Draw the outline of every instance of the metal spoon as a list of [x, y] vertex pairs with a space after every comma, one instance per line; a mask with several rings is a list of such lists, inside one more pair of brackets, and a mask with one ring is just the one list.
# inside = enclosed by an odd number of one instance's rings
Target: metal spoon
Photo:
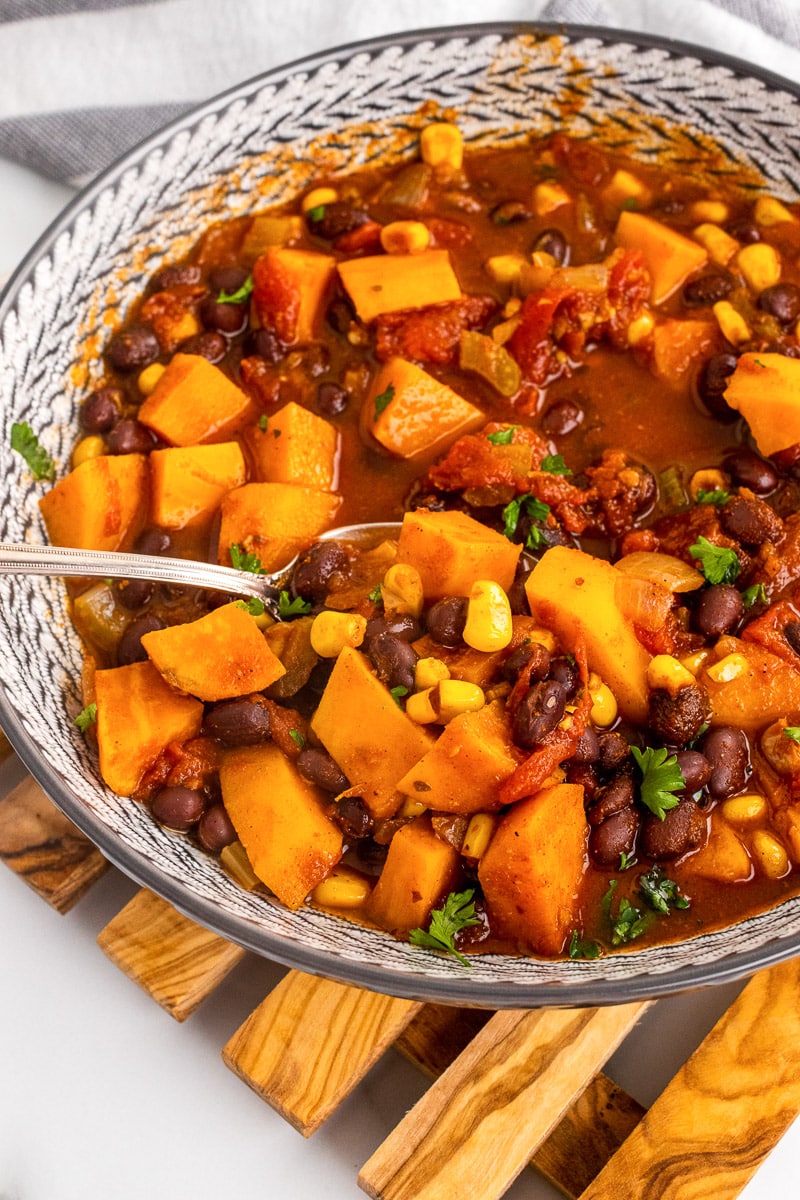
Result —
[[[277, 572], [259, 574], [194, 560], [127, 553], [88, 550], [42, 545], [0, 543], [0, 574], [12, 574], [139, 579], [210, 589], [262, 600], [270, 613], [279, 620], [278, 594], [286, 585], [299, 554]], [[317, 541], [333, 540], [368, 546], [398, 535], [401, 527], [398, 522], [356, 524], [335, 528], [318, 535]]]

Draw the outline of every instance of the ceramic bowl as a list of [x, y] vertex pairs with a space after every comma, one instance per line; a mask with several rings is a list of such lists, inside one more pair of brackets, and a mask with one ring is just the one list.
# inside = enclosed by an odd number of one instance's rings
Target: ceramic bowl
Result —
[[[21, 264], [0, 301], [1, 541], [44, 541], [37, 501], [43, 490], [8, 446], [12, 422], [28, 421], [62, 472], [67, 469], [79, 401], [101, 375], [100, 350], [146, 281], [167, 260], [183, 254], [209, 224], [287, 198], [320, 170], [341, 171], [413, 156], [419, 128], [434, 106], [457, 119], [469, 145], [482, 146], [565, 129], [574, 136], [602, 139], [644, 159], [658, 158], [692, 170], [715, 143], [708, 170], [752, 181], [757, 173], [770, 193], [789, 199], [800, 194], [800, 92], [793, 85], [741, 63], [680, 44], [597, 28], [493, 25], [426, 31], [345, 47], [269, 72], [199, 107], [126, 155], [74, 200]], [[193, 918], [252, 950], [288, 965], [404, 997], [499, 1008], [614, 1003], [727, 981], [800, 951], [800, 898], [723, 931], [676, 944], [583, 962], [546, 962], [499, 956], [477, 957], [470, 968], [306, 907], [292, 913], [268, 898], [241, 890], [211, 857], [157, 825], [142, 806], [112, 794], [101, 783], [94, 755], [72, 721], [79, 709], [80, 645], [70, 626], [64, 586], [59, 580], [0, 578], [0, 721], [24, 763], [55, 802], [122, 870]]]

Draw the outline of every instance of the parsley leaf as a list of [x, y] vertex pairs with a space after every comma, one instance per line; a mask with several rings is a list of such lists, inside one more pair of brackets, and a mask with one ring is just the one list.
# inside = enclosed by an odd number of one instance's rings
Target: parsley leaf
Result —
[[669, 915], [671, 908], [686, 909], [690, 907], [690, 901], [681, 892], [677, 883], [665, 876], [660, 866], [654, 865], [651, 870], [641, 876], [638, 882], [640, 890], [645, 899], [654, 910], [665, 915]]
[[84, 707], [74, 720], [74, 724], [78, 727], [81, 732], [85, 733], [92, 725], [96, 723], [97, 715], [97, 705], [93, 702]]
[[36, 480], [53, 480], [55, 475], [55, 465], [52, 459], [40, 444], [37, 436], [27, 422], [16, 422], [11, 426], [10, 441], [11, 448], [21, 454]]
[[759, 583], [751, 586], [743, 590], [741, 594], [744, 605], [747, 610], [757, 604], [768, 604], [768, 599], [765, 587], [763, 583]]
[[305, 216], [309, 222], [316, 223], [322, 220], [325, 214], [326, 209], [326, 205], [321, 204], [313, 207], [306, 211]]
[[399, 685], [390, 689], [390, 694], [398, 707], [403, 708], [400, 702], [403, 697], [408, 694], [409, 689], [403, 685]]
[[800, 744], [800, 727], [796, 726], [786, 726], [783, 730], [784, 735], [788, 738], [799, 744]]
[[377, 420], [378, 416], [384, 412], [393, 399], [395, 394], [395, 387], [390, 383], [387, 388], [379, 395], [374, 399], [374, 419]]
[[[512, 500], [503, 509], [504, 528], [503, 533], [507, 538], [512, 539], [516, 533], [518, 524], [523, 511], [534, 522], [545, 521], [550, 512], [550, 506], [537, 499], [528, 492]], [[540, 543], [541, 537], [540, 530], [535, 532], [540, 536], [538, 541], [533, 529], [528, 536], [527, 546], [535, 548]]]
[[559, 454], [545, 456], [541, 464], [541, 470], [554, 475], [565, 476], [569, 476], [573, 474], [572, 470], [566, 466], [563, 456]]
[[631, 751], [642, 773], [642, 779], [640, 787], [640, 798], [647, 808], [662, 821], [666, 811], [678, 806], [679, 800], [673, 793], [683, 791], [686, 785], [675, 754], [670, 755], [665, 747], [656, 748], [647, 747], [643, 752], [633, 745]]
[[474, 891], [471, 889], [460, 893], [449, 893], [441, 909], [433, 909], [428, 932], [420, 928], [410, 930], [409, 939], [412, 945], [433, 949], [442, 950], [453, 955], [466, 966], [472, 965], [455, 947], [455, 937], [463, 928], [480, 924], [480, 919], [475, 913]]
[[512, 425], [507, 428], [486, 435], [489, 442], [494, 445], [506, 445], [511, 444], [513, 437], [515, 431], [521, 427], [518, 425]]
[[696, 504], [707, 504], [715, 506], [721, 506], [727, 503], [730, 498], [730, 494], [726, 491], [720, 488], [716, 488], [711, 490], [699, 489], [695, 501]]
[[626, 897], [621, 897], [616, 917], [611, 917], [612, 936], [611, 941], [615, 946], [627, 943], [642, 935], [652, 923], [653, 917], [649, 913], [644, 913], [632, 904]]
[[377, 584], [368, 594], [367, 599], [376, 605], [382, 604], [382, 589], [380, 584]]
[[631, 868], [636, 865], [637, 860], [636, 857], [629, 858], [627, 852], [621, 851], [620, 858], [619, 870], [624, 871]]
[[268, 421], [268, 417], [266, 413], [262, 413], [259, 418], [258, 423], [258, 428], [263, 432], [267, 431]]
[[290, 729], [289, 735], [297, 747], [301, 750], [305, 747], [305, 738], [301, 732], [297, 729]]
[[238, 600], [238, 606], [248, 612], [251, 616], [258, 617], [263, 615], [265, 611], [265, 606], [263, 601], [257, 597], [251, 597], [249, 600]]
[[232, 565], [234, 569], [255, 574], [259, 574], [262, 570], [260, 558], [254, 553], [243, 552], [238, 544], [232, 544], [229, 549]]
[[304, 615], [310, 612], [312, 607], [311, 603], [304, 600], [299, 596], [291, 599], [287, 590], [283, 590], [279, 593], [278, 606], [279, 617], [283, 620], [289, 619], [293, 617]]
[[253, 276], [249, 275], [242, 284], [236, 291], [229, 293], [223, 290], [219, 294], [217, 298], [217, 302], [222, 304], [227, 303], [242, 304], [246, 302], [252, 293], [254, 288], [254, 283]]
[[597, 942], [589, 940], [584, 940], [580, 938], [577, 930], [572, 930], [568, 953], [571, 960], [586, 959], [592, 960], [597, 959], [601, 955], [601, 949]]
[[696, 543], [689, 547], [689, 551], [701, 564], [701, 570], [709, 584], [715, 585], [725, 583], [732, 583], [740, 573], [741, 565], [734, 549], [714, 545], [708, 539], [701, 535]]

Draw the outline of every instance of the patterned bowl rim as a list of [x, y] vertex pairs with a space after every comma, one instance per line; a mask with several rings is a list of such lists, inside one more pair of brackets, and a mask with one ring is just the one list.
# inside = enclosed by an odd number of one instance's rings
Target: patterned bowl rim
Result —
[[[0, 685], [0, 723], [21, 762], [61, 811], [128, 877], [159, 894], [183, 914], [245, 948], [285, 966], [387, 994], [415, 1000], [492, 1008], [603, 1005], [653, 999], [693, 989], [734, 982], [800, 954], [800, 933], [773, 939], [720, 960], [685, 964], [662, 973], [595, 979], [582, 971], [574, 982], [473, 980], [466, 975], [426, 975], [423, 962], [418, 970], [371, 966], [270, 933], [256, 923], [231, 912], [221, 912], [214, 902], [196, 894], [190, 887], [166, 875], [142, 854], [123, 843], [102, 819], [85, 807], [44, 759]], [[627, 44], [637, 49], [660, 49], [672, 58], [692, 58], [707, 66], [719, 66], [800, 100], [800, 86], [774, 72], [725, 53], [680, 40], [613, 27], [535, 21], [478, 23], [434, 27], [354, 41], [297, 59], [250, 78], [197, 105], [136, 144], [79, 191], [40, 236], [10, 276], [0, 296], [0, 327], [14, 304], [20, 287], [58, 238], [107, 189], [154, 150], [239, 99], [246, 99], [258, 88], [283, 82], [299, 72], [316, 73], [329, 64], [341, 63], [365, 52], [374, 56], [390, 48], [495, 37], [502, 41], [562, 37], [568, 42], [591, 39], [601, 45]]]

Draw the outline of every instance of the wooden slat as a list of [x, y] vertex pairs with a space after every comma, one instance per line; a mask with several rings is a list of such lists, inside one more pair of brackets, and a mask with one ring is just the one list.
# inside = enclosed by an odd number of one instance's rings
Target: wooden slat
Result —
[[247, 953], [220, 936], [203, 928], [181, 914], [167, 902], [143, 888], [100, 933], [97, 940], [101, 948], [115, 964], [179, 1022], [185, 1020]]
[[646, 1008], [642, 1003], [600, 1009], [497, 1012], [370, 1158], [359, 1176], [359, 1186], [376, 1200], [462, 1200], [466, 1194], [489, 1200], [502, 1195]]
[[765, 970], [753, 978], [696, 1051], [675, 1076], [616, 1155], [583, 1194], [582, 1200], [615, 1200], [634, 1191], [638, 1200], [734, 1200], [800, 1111], [800, 964], [796, 961]]
[[310, 1136], [344, 1099], [422, 1007], [419, 1003], [393, 998], [290, 971], [223, 1048], [223, 1060], [243, 1080], [305, 1136]]
[[[544, 1176], [567, 1197], [577, 1198], [596, 1176], [638, 1123], [646, 1109], [601, 1072], [592, 1079], [533, 1157], [530, 1165]], [[432, 1079], [438, 1077], [465, 1048], [490, 1017], [492, 1013], [427, 1004], [414, 1018], [395, 1044], [395, 1048]]]
[[0, 800], [0, 859], [40, 896], [59, 912], [66, 913], [107, 869], [109, 865], [98, 849], [55, 807], [35, 780], [29, 775]]

